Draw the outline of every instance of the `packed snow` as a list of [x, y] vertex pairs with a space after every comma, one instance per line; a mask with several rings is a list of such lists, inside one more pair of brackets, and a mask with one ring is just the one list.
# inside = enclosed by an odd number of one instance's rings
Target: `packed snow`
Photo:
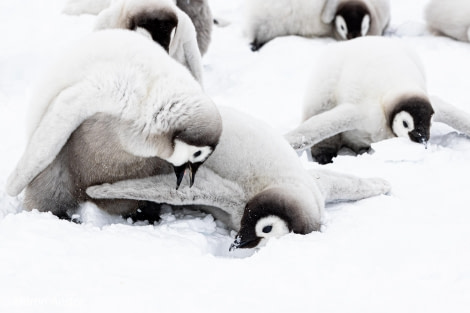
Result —
[[[391, 194], [360, 201], [328, 205], [323, 231], [304, 235], [291, 234], [268, 242], [266, 246], [256, 250], [228, 251], [235, 234], [211, 216], [186, 209], [175, 211], [164, 209], [161, 221], [153, 226], [143, 222], [136, 223], [104, 213], [90, 203], [80, 208], [84, 224], [76, 224], [58, 219], [50, 213], [26, 212], [22, 206], [22, 196], [13, 199], [3, 192], [6, 180], [26, 145], [26, 116], [31, 90], [43, 71], [68, 43], [92, 31], [94, 17], [89, 15], [77, 17], [60, 14], [65, 0], [33, 1], [2, 0], [0, 4], [0, 132], [2, 140], [0, 174], [0, 312], [342, 312], [467, 312], [470, 307], [470, 208], [467, 198], [470, 169], [470, 138], [439, 122], [433, 125], [428, 148], [397, 138], [373, 144], [373, 153], [356, 156], [345, 153], [323, 168], [365, 177], [374, 176], [385, 178], [393, 185]], [[296, 127], [300, 122], [302, 99], [319, 53], [334, 39], [309, 39], [292, 36], [274, 39], [256, 53], [250, 52], [248, 40], [243, 36], [243, 6], [241, 0], [209, 0], [214, 16], [226, 26], [215, 27], [209, 51], [203, 60], [205, 89], [217, 104], [234, 107], [267, 122], [282, 134]], [[426, 0], [392, 0], [392, 20], [387, 36], [400, 36], [419, 53], [427, 70], [429, 91], [469, 112], [470, 44], [433, 36], [427, 32], [422, 18]], [[302, 158], [307, 169], [321, 166], [308, 161], [305, 153]]]

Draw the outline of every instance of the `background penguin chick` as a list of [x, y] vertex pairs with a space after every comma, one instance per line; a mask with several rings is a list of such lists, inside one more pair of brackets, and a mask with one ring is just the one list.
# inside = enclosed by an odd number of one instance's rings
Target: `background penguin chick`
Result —
[[197, 42], [196, 31], [188, 15], [178, 8], [175, 4], [173, 0], [117, 0], [99, 14], [96, 20], [95, 29], [99, 30], [113, 28], [118, 28], [134, 30], [148, 37], [160, 45], [176, 60], [187, 67], [198, 81], [202, 84], [202, 61]]
[[[207, 51], [211, 38], [213, 19], [211, 10], [207, 0], [170, 0], [174, 3], [185, 13], [189, 16], [196, 29], [198, 45], [201, 55], [204, 55]], [[73, 15], [90, 14], [97, 15], [104, 10], [114, 4], [118, 3], [122, 0], [68, 0], [64, 6], [62, 12], [69, 15]], [[143, 0], [150, 6], [156, 1], [150, 0]], [[137, 2], [139, 1], [132, 0], [130, 2]]]
[[132, 177], [144, 177], [161, 168], [156, 156], [172, 163], [180, 183], [186, 167], [192, 171], [192, 181], [198, 167], [206, 160], [216, 147], [221, 133], [221, 119], [216, 107], [186, 70], [166, 54], [162, 48], [137, 34], [126, 30], [108, 30], [91, 34], [69, 49], [50, 71], [32, 99], [29, 142], [23, 155], [7, 183], [7, 190], [10, 195], [18, 195], [27, 185], [26, 208], [52, 212], [60, 216], [68, 215], [85, 198], [83, 191], [88, 185]]
[[276, 237], [292, 231], [296, 233], [306, 234], [320, 229], [322, 216], [325, 202], [339, 200], [356, 200], [388, 192], [390, 188], [388, 183], [380, 179], [365, 179], [324, 171], [310, 172], [304, 169], [297, 155], [283, 138], [266, 125], [255, 119], [230, 108], [219, 107], [224, 127], [218, 147], [210, 158], [200, 167], [198, 180], [190, 190], [186, 185], [176, 191], [172, 186], [171, 175], [162, 172], [155, 176], [142, 179], [130, 180], [90, 187], [86, 192], [95, 199], [110, 198], [145, 200], [178, 206], [192, 205], [210, 213], [233, 229], [239, 232], [233, 248], [246, 248], [255, 246], [272, 237]]
[[445, 35], [464, 42], [470, 42], [470, 2], [466, 0], [448, 0], [444, 1], [436, 0], [430, 0], [425, 10], [425, 18], [429, 28], [432, 31], [439, 35]]
[[[431, 121], [434, 111], [427, 94], [424, 69], [417, 55], [399, 40], [382, 37], [365, 37], [354, 40], [330, 45], [320, 57], [306, 94], [304, 105], [304, 122], [285, 136], [296, 150], [311, 148], [312, 156], [320, 163], [330, 163], [341, 147], [347, 147], [358, 153], [369, 149], [371, 143], [397, 136], [408, 138], [413, 141], [425, 144], [429, 140]], [[451, 126], [467, 131], [458, 123], [452, 124], [458, 119], [445, 119]], [[462, 115], [460, 110], [445, 110], [451, 115]], [[435, 119], [440, 119], [439, 114]]]
[[296, 35], [308, 37], [321, 37], [332, 36], [339, 40], [345, 40], [367, 35], [382, 35], [390, 20], [390, 7], [389, 0], [323, 0], [319, 1], [303, 0], [279, 0], [275, 2], [260, 0], [246, 0], [246, 16], [245, 27], [253, 51], [260, 49], [265, 43], [279, 36]]
[[197, 40], [200, 53], [203, 55], [207, 52], [211, 39], [212, 30], [213, 24], [213, 16], [208, 3], [208, 0], [177, 0], [176, 3], [178, 7], [190, 17], [195, 27], [197, 35]]

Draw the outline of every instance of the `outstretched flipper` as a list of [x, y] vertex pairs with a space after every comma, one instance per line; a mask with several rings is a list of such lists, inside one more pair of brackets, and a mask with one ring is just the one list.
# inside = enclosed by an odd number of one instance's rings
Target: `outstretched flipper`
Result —
[[351, 175], [343, 174], [326, 170], [311, 170], [309, 171], [316, 181], [321, 191], [325, 198], [325, 202], [346, 201], [352, 201], [389, 193], [391, 190], [391, 185], [386, 180], [379, 178], [362, 178]]
[[432, 96], [431, 99], [431, 104], [435, 112], [434, 117], [434, 121], [444, 123], [452, 127], [458, 131], [470, 136], [470, 114], [460, 109], [436, 96]]
[[303, 122], [302, 124], [292, 131], [286, 134], [285, 137], [291, 146], [296, 150], [301, 151], [309, 148], [321, 141], [342, 132], [355, 129], [363, 117], [359, 114], [357, 109], [354, 105], [348, 104], [343, 104], [330, 110], [314, 116]]
[[92, 103], [88, 97], [87, 93], [83, 93], [85, 83], [78, 83], [62, 91], [49, 105], [48, 109], [44, 114], [39, 124], [32, 134], [24, 153], [13, 172], [9, 177], [7, 183], [7, 193], [12, 196], [16, 196], [40, 173], [51, 163], [58, 154], [73, 132], [84, 120], [98, 112], [105, 112], [105, 105], [99, 108], [83, 105], [87, 103]]
[[338, 0], [326, 0], [321, 16], [321, 19], [323, 23], [328, 24], [332, 23], [335, 17], [338, 5]]
[[200, 205], [217, 207], [223, 210], [226, 208], [237, 208], [245, 206], [246, 200], [242, 189], [236, 184], [222, 178], [207, 168], [201, 168], [198, 172], [198, 181], [191, 188], [187, 185], [176, 190], [174, 187], [175, 183], [175, 178], [173, 174], [152, 176], [147, 178], [121, 181], [111, 184], [106, 184], [88, 187], [86, 192], [91, 197], [97, 199], [124, 199], [145, 200], [154, 202], [180, 206], [183, 205]]
[[181, 51], [177, 59], [184, 64], [190, 71], [195, 79], [202, 85], [202, 74], [203, 70], [202, 65], [202, 60], [196, 37], [196, 31], [188, 15], [181, 11], [178, 15], [178, 24], [170, 49], [169, 54], [172, 56], [178, 53], [179, 48]]

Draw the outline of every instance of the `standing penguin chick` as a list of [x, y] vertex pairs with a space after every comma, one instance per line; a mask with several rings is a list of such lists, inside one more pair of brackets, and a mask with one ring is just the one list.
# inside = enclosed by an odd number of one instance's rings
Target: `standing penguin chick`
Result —
[[297, 155], [283, 138], [263, 123], [246, 115], [229, 108], [220, 107], [224, 127], [218, 147], [198, 172], [198, 180], [191, 189], [183, 187], [176, 191], [172, 188], [171, 176], [164, 173], [149, 178], [125, 181], [87, 188], [87, 193], [93, 198], [115, 198], [143, 200], [174, 205], [193, 205], [201, 207], [239, 233], [231, 248], [251, 248], [272, 237], [278, 237], [290, 232], [305, 234], [320, 230], [321, 222], [325, 201], [346, 200], [356, 200], [388, 192], [390, 188], [389, 184], [381, 179], [365, 179], [323, 171], [310, 172], [304, 169]]
[[[424, 69], [418, 56], [400, 40], [382, 37], [365, 37], [350, 41], [330, 45], [319, 59], [314, 75], [309, 83], [304, 103], [304, 122], [297, 128], [286, 135], [287, 139], [296, 150], [311, 148], [312, 155], [320, 163], [330, 163], [341, 147], [348, 147], [357, 153], [369, 149], [371, 143], [397, 136], [408, 138], [415, 142], [426, 144], [430, 136], [431, 119], [435, 111], [427, 94]], [[459, 130], [468, 131], [458, 116], [468, 116], [463, 112], [455, 108], [451, 108], [441, 101], [435, 119], [442, 120]], [[443, 111], [447, 115], [442, 117]]]
[[191, 19], [195, 27], [197, 35], [197, 40], [200, 53], [203, 55], [207, 52], [211, 39], [212, 30], [213, 24], [213, 17], [207, 0], [177, 0], [176, 3], [178, 7], [188, 15]]
[[345, 40], [368, 35], [382, 35], [390, 20], [390, 7], [389, 0], [321, 0], [317, 1], [307, 0], [279, 0], [275, 1], [255, 0], [246, 0], [247, 12], [245, 27], [248, 36], [251, 41], [251, 46], [253, 51], [260, 49], [265, 43], [279, 36], [296, 35], [308, 37], [323, 37], [332, 36], [339, 40]]
[[148, 36], [151, 39], [162, 46], [169, 54], [169, 55], [188, 68], [197, 80], [202, 84], [202, 64], [201, 55], [199, 51], [195, 28], [188, 15], [178, 8], [175, 4], [173, 0], [116, 0], [99, 14], [96, 20], [95, 29], [99, 30], [113, 28], [119, 28], [133, 30]]
[[442, 35], [448, 36], [461, 41], [470, 42], [470, 2], [466, 0], [448, 0], [444, 1], [440, 0], [431, 0], [428, 4], [425, 10], [425, 18], [430, 29], [432, 31]]
[[162, 48], [134, 32], [123, 30], [107, 30], [91, 34], [67, 51], [63, 58], [52, 68], [32, 99], [29, 142], [23, 155], [7, 182], [7, 192], [14, 197], [26, 187], [25, 203], [27, 208], [50, 211], [59, 216], [71, 216], [79, 203], [85, 200], [84, 190], [91, 184], [109, 182], [132, 177], [146, 177], [162, 167], [162, 159], [172, 164], [177, 178], [177, 187], [181, 183], [185, 170], [189, 169], [192, 184], [198, 167], [205, 161], [217, 146], [221, 132], [221, 119], [217, 109], [188, 71], [167, 55]]

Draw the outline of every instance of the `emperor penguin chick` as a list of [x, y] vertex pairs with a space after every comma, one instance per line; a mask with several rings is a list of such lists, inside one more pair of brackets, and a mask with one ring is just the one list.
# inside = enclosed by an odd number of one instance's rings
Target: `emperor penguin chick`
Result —
[[202, 65], [201, 54], [199, 51], [195, 28], [191, 20], [188, 15], [178, 8], [173, 0], [116, 0], [107, 8], [100, 12], [96, 20], [95, 29], [99, 30], [113, 28], [118, 28], [134, 30], [148, 37], [163, 47], [169, 54], [173, 58], [188, 68], [197, 80], [202, 84]]
[[[380, 37], [365, 37], [350, 41], [334, 44], [327, 47], [324, 54], [320, 57], [313, 76], [309, 84], [304, 103], [304, 123], [286, 135], [287, 139], [296, 150], [311, 148], [312, 156], [320, 163], [330, 163], [341, 147], [347, 147], [358, 153], [370, 148], [371, 143], [398, 136], [407, 138], [415, 142], [426, 144], [430, 136], [431, 119], [435, 111], [427, 93], [424, 69], [418, 56], [399, 39]], [[465, 126], [465, 121], [468, 114], [448, 105], [443, 101], [438, 102], [439, 108], [434, 120], [442, 120], [458, 130], [468, 132], [470, 128]]]
[[[201, 55], [204, 55], [207, 51], [211, 38], [213, 19], [208, 0], [170, 0], [175, 4], [185, 13], [188, 15], [194, 25], [197, 36], [197, 41]], [[68, 0], [63, 8], [62, 12], [69, 15], [92, 14], [97, 15], [104, 10], [122, 1], [123, 0]], [[130, 0], [126, 0], [128, 6], [137, 5], [141, 6], [143, 5], [149, 8], [155, 5], [162, 5], [169, 2], [167, 1], [143, 0], [144, 1]]]
[[431, 0], [427, 5], [425, 12], [425, 18], [430, 29], [438, 34], [444, 35], [465, 42], [470, 42], [470, 2], [466, 0], [446, 0], [448, 1]]
[[[181, 183], [185, 170], [189, 170], [191, 186], [198, 168], [211, 154], [218, 143], [221, 132], [221, 118], [217, 109], [188, 71], [167, 55], [162, 48], [134, 32], [126, 30], [107, 30], [94, 33], [66, 51], [65, 55], [52, 67], [32, 98], [29, 122], [30, 134], [26, 150], [7, 182], [7, 192], [14, 197], [26, 187], [25, 204], [27, 208], [42, 211], [50, 211], [61, 217], [71, 217], [79, 203], [88, 199], [84, 192], [89, 185], [152, 175], [171, 164], [177, 177], [176, 187]], [[118, 203], [107, 208], [112, 212], [129, 211], [128, 205], [124, 208]]]
[[213, 154], [200, 168], [197, 181], [190, 190], [186, 185], [176, 191], [172, 187], [171, 176], [163, 172], [151, 177], [89, 187], [86, 192], [93, 198], [116, 198], [142, 200], [173, 205], [195, 206], [212, 214], [238, 233], [231, 249], [256, 247], [270, 238], [282, 236], [290, 232], [305, 234], [320, 230], [325, 202], [341, 200], [356, 200], [388, 192], [390, 188], [389, 184], [381, 179], [366, 179], [324, 171], [306, 171], [296, 153], [281, 136], [269, 127], [258, 120], [229, 108], [219, 107], [223, 122], [223, 130], [218, 147]]
[[317, 1], [305, 0], [279, 0], [275, 1], [255, 0], [246, 0], [247, 10], [245, 28], [250, 41], [253, 52], [259, 49], [267, 42], [279, 36], [297, 35], [307, 37], [334, 37], [339, 40], [346, 40], [368, 35], [382, 35], [390, 20], [390, 7], [389, 0], [321, 0]]

